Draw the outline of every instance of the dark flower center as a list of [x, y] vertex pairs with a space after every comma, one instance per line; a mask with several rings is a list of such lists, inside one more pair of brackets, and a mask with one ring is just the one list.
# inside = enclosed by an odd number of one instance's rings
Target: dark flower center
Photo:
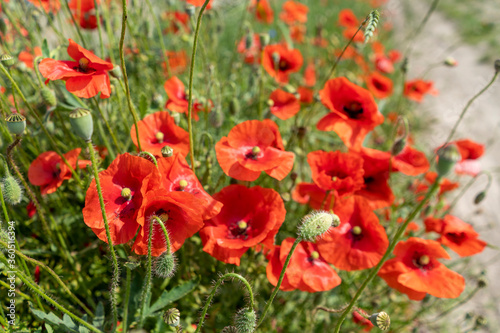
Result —
[[465, 233], [463, 232], [459, 232], [461, 233], [446, 233], [446, 237], [452, 242], [459, 245], [463, 243], [462, 242], [466, 240], [467, 237]]
[[358, 226], [354, 226], [351, 230], [350, 232], [350, 236], [353, 241], [359, 241], [364, 237], [362, 228]]
[[251, 230], [250, 221], [239, 220], [238, 222], [232, 223], [232, 224], [228, 226], [229, 232], [228, 238], [233, 239], [238, 239], [247, 240], [249, 237], [249, 231]]
[[359, 119], [363, 112], [363, 108], [361, 103], [357, 102], [352, 102], [345, 105], [344, 105], [343, 109], [347, 114], [350, 119]]
[[308, 259], [309, 262], [313, 262], [315, 260], [319, 259], [320, 256], [318, 252], [317, 251], [313, 251], [312, 253], [311, 251], [310, 257]]
[[288, 62], [284, 60], [280, 60], [278, 66], [279, 70], [283, 71], [287, 70], [289, 66]]
[[413, 263], [415, 267], [424, 270], [430, 270], [434, 267], [429, 256], [425, 254], [415, 253], [413, 257]]
[[251, 151], [250, 151], [244, 156], [248, 159], [257, 160], [259, 155], [261, 151], [260, 147], [256, 146], [254, 146]]

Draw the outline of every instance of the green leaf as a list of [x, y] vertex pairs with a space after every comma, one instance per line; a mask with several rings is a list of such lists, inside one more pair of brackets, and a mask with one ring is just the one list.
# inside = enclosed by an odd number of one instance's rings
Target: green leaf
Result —
[[148, 98], [147, 98], [146, 94], [142, 93], [141, 93], [139, 101], [139, 111], [141, 120], [143, 118], [144, 118], [147, 112], [149, 104]]
[[185, 296], [194, 290], [200, 282], [200, 278], [197, 277], [179, 286], [175, 287], [169, 291], [165, 291], [151, 307], [147, 309], [145, 315], [147, 316], [151, 316], [157, 311], [161, 310], [168, 305], [173, 302]]
[[93, 321], [93, 325], [98, 328], [101, 329], [103, 329], [104, 322], [105, 318], [105, 314], [104, 307], [102, 302], [99, 302], [96, 311], [95, 316]]
[[50, 57], [50, 53], [48, 45], [47, 39], [44, 39], [42, 43], [42, 48], [41, 46], [42, 51], [42, 55], [44, 58], [48, 58]]
[[35, 308], [30, 307], [31, 312], [38, 318], [43, 321], [45, 321], [51, 324], [57, 328], [62, 329], [66, 332], [79, 333], [77, 325], [73, 322], [69, 316], [65, 314], [62, 320], [55, 315], [55, 314], [51, 312], [47, 314], [42, 311], [34, 309]]

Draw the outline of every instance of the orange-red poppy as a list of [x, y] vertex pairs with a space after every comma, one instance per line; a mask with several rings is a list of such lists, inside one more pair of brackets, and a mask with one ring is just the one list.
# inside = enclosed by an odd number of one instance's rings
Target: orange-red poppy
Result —
[[485, 146], [483, 145], [468, 139], [463, 139], [449, 143], [456, 145], [461, 155], [461, 161], [456, 164], [455, 169], [456, 174], [467, 174], [473, 176], [477, 176], [481, 170], [481, 166], [478, 160], [484, 154], [485, 150]]
[[300, 110], [300, 102], [294, 94], [284, 91], [280, 89], [277, 89], [271, 93], [269, 100], [273, 102], [270, 108], [271, 113], [280, 119], [285, 120], [290, 118], [297, 114]]
[[411, 300], [422, 300], [428, 294], [441, 298], [457, 298], [461, 294], [465, 287], [465, 279], [459, 274], [450, 270], [444, 265], [437, 260], [440, 258], [450, 259], [448, 253], [435, 241], [411, 237], [406, 241], [402, 241], [397, 244], [394, 250], [395, 258], [388, 260], [382, 267], [378, 274], [390, 287], [408, 295]]
[[270, 176], [281, 181], [291, 171], [295, 157], [294, 153], [285, 151], [283, 146], [277, 125], [273, 121], [269, 120], [260, 121], [256, 120], [249, 120], [235, 126], [229, 133], [227, 137], [223, 137], [215, 146], [217, 159], [222, 169], [226, 175], [239, 180], [252, 181], [256, 180], [260, 175], [263, 170]]
[[422, 102], [425, 94], [437, 95], [438, 91], [433, 88], [433, 81], [426, 81], [419, 79], [414, 79], [416, 80], [409, 81], [405, 83], [404, 94], [408, 99], [418, 102]]
[[[189, 135], [187, 131], [176, 125], [173, 118], [165, 111], [161, 111], [147, 116], [142, 120], [138, 122], [139, 134], [142, 149], [156, 156], [162, 156], [161, 149], [165, 146], [170, 146], [174, 151], [179, 153], [185, 157], [189, 152]], [[135, 125], [133, 125], [130, 133], [133, 143], [138, 147]]]
[[[169, 98], [166, 103], [165, 108], [175, 112], [188, 114], [188, 95], [186, 92], [184, 84], [175, 75], [165, 82], [164, 88]], [[207, 105], [204, 105], [196, 100], [193, 100], [193, 107], [192, 118], [198, 121], [199, 117], [198, 113], [202, 111], [205, 112], [209, 112], [214, 104], [209, 100]]]
[[350, 27], [352, 28], [347, 28], [343, 31], [343, 35], [346, 40], [350, 40], [352, 39], [354, 43], [355, 42], [361, 43], [365, 41], [364, 35], [359, 29], [358, 31], [358, 27]]
[[70, 39], [69, 40], [69, 45], [67, 49], [68, 55], [76, 61], [59, 61], [48, 58], [43, 59], [39, 65], [40, 73], [49, 80], [64, 80], [66, 83], [66, 89], [79, 97], [86, 98], [90, 98], [95, 96], [100, 92], [100, 98], [110, 98], [111, 90], [109, 78], [107, 71], [113, 69], [113, 64], [99, 58]]
[[347, 147], [354, 150], [359, 150], [367, 134], [377, 126], [382, 123], [384, 119], [383, 115], [379, 112], [374, 99], [369, 91], [354, 84], [344, 77], [332, 79], [327, 81], [324, 87], [319, 93], [322, 102], [331, 112], [320, 120], [317, 125], [317, 129], [325, 131], [335, 131], [339, 136]]
[[54, 14], [58, 12], [61, 6], [60, 1], [58, 0], [26, 0], [31, 3], [37, 7], [42, 7], [45, 12], [50, 12], [54, 13]]
[[267, 73], [273, 77], [279, 83], [288, 83], [290, 74], [299, 71], [303, 63], [303, 59], [299, 50], [295, 49], [289, 49], [285, 45], [277, 44], [265, 46], [263, 51], [262, 64]]
[[261, 59], [261, 54], [262, 52], [260, 39], [259, 34], [255, 33], [252, 35], [248, 35], [244, 37], [240, 41], [237, 46], [237, 52], [243, 55], [245, 63], [252, 64], [260, 63]]
[[292, 199], [297, 202], [301, 204], [308, 204], [312, 209], [319, 210], [329, 210], [333, 207], [332, 204], [338, 196], [334, 191], [328, 191], [324, 190], [314, 183], [307, 183], [303, 182], [296, 185], [292, 193]]
[[368, 90], [377, 98], [381, 99], [389, 97], [393, 91], [393, 83], [391, 79], [382, 75], [378, 72], [374, 72], [366, 77], [366, 82]]
[[290, 38], [294, 41], [298, 43], [304, 43], [305, 39], [306, 31], [307, 30], [306, 25], [300, 24], [295, 24], [291, 26], [290, 27]]
[[338, 21], [338, 25], [343, 27], [346, 28], [350, 28], [354, 27], [357, 28], [360, 24], [359, 20], [357, 18], [351, 9], [342, 9], [339, 13]]
[[[302, 241], [296, 248], [292, 256], [283, 279], [280, 290], [289, 291], [297, 289], [308, 292], [318, 292], [330, 290], [341, 284], [340, 278], [333, 268], [329, 266], [319, 252], [316, 244], [308, 242]], [[286, 259], [295, 240], [292, 238], [287, 238], [268, 255], [269, 261], [266, 271], [269, 282], [276, 287], [278, 281]]]
[[[39, 186], [42, 195], [53, 193], [61, 186], [64, 181], [70, 179], [72, 175], [70, 168], [64, 163], [61, 157], [55, 151], [48, 151], [39, 155], [30, 165], [28, 171], [28, 178], [31, 184]], [[84, 168], [91, 162], [87, 160], [78, 160], [78, 157], [81, 151], [81, 148], [76, 148], [63, 155], [73, 169], [80, 168]]]
[[255, 16], [257, 20], [258, 21], [269, 24], [273, 22], [274, 18], [274, 13], [268, 1], [269, 0], [252, 0], [249, 9], [251, 11], [255, 11]]
[[409, 145], [406, 145], [401, 152], [397, 155], [392, 157], [392, 166], [394, 171], [398, 171], [402, 173], [407, 175], [414, 176], [421, 174], [428, 171], [430, 164], [427, 158], [424, 153], [417, 150]]
[[40, 47], [36, 46], [36, 48], [35, 46], [31, 52], [28, 47], [26, 51], [21, 51], [18, 57], [19, 61], [24, 62], [27, 67], [31, 69], [35, 68], [34, 67], [34, 59], [37, 57], [42, 55], [42, 51]]
[[[204, 5], [205, 1], [206, 0], [184, 0], [188, 3], [197, 7], [202, 7]], [[212, 6], [213, 0], [211, 0], [208, 4], [206, 8], [206, 9], [210, 9]]]
[[307, 23], [307, 14], [309, 10], [307, 6], [296, 1], [290, 1], [287, 1], [283, 4], [282, 11], [280, 14], [280, 19], [288, 25], [292, 25], [296, 23]]
[[190, 31], [190, 23], [189, 16], [187, 13], [179, 11], [174, 11], [176, 12], [168, 12], [163, 15], [164, 19], [171, 22], [169, 26], [165, 31], [166, 33], [170, 32], [175, 33], [182, 32], [189, 33]]
[[241, 256], [251, 248], [261, 244], [268, 249], [273, 249], [275, 236], [284, 221], [286, 213], [283, 201], [278, 193], [272, 189], [268, 189], [257, 186], [250, 188], [240, 185], [229, 185], [214, 195], [214, 199], [223, 203], [221, 213], [207, 221], [200, 234], [203, 244], [203, 250], [220, 261], [232, 264], [239, 265]]
[[317, 79], [316, 78], [316, 74], [314, 61], [310, 61], [306, 67], [304, 71], [304, 75], [303, 79], [304, 81], [304, 85], [305, 85], [309, 87], [314, 87], [316, 83]]
[[[169, 67], [170, 73], [166, 73], [169, 74], [178, 74], [183, 72], [186, 70], [188, 61], [187, 55], [185, 50], [180, 50], [182, 51], [166, 51], [166, 57], [168, 60]], [[164, 61], [162, 65], [166, 72], [167, 68], [165, 62]]]
[[297, 88], [297, 92], [300, 96], [299, 99], [301, 103], [305, 104], [309, 104], [313, 102], [314, 101], [314, 97], [313, 90], [306, 87], [299, 87]]

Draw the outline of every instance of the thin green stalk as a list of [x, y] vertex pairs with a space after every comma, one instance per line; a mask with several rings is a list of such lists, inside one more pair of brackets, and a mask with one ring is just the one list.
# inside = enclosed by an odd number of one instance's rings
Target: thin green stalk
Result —
[[340, 329], [343, 322], [352, 309], [364, 290], [377, 274], [385, 262], [392, 253], [396, 245], [405, 231], [408, 225], [417, 215], [438, 189], [441, 180], [441, 176], [438, 176], [433, 184], [429, 189], [426, 195], [422, 201], [417, 205], [397, 231], [387, 250], [377, 265], [373, 268], [371, 270], [368, 276], [363, 283], [359, 288], [354, 296], [348, 305], [342, 313], [342, 314], [338, 321], [334, 331], [336, 333], [340, 332]]
[[463, 304], [464, 304], [474, 297], [474, 295], [482, 288], [478, 286], [479, 287], [474, 288], [469, 294], [469, 295], [461, 300], [442, 312], [430, 321], [433, 322], [434, 322], [443, 317], [455, 309]]
[[[123, 151], [117, 140], [113, 130], [110, 125], [105, 116], [101, 108], [95, 98], [91, 99], [93, 100], [94, 104], [103, 120], [109, 135], [110, 135], [114, 144], [118, 151], [118, 152], [122, 152]], [[113, 150], [110, 153], [112, 159], [115, 159], [116, 155]]]
[[127, 332], [128, 326], [127, 322], [128, 320], [128, 312], [129, 310], [128, 305], [130, 297], [131, 277], [131, 270], [127, 266], [126, 271], [126, 276], [125, 293], [123, 313], [123, 321], [122, 332], [125, 333]]
[[160, 219], [156, 216], [154, 216], [150, 219], [149, 224], [148, 245], [147, 264], [147, 268], [146, 270], [147, 274], [146, 278], [146, 282], [143, 293], [141, 299], [140, 311], [141, 313], [139, 323], [139, 327], [142, 327], [144, 319], [144, 314], [146, 310], [146, 306], [149, 305], [147, 301], [149, 299], [148, 295], [149, 295], [151, 289], [152, 271], [152, 252], [151, 250], [152, 246], [152, 242], [153, 226], [155, 222], [162, 224]]
[[302, 240], [302, 238], [298, 237], [293, 244], [286, 259], [282, 270], [277, 284], [273, 291], [270, 298], [266, 304], [266, 305], [261, 315], [256, 327], [259, 327], [262, 323], [274, 299], [278, 292], [284, 278], [285, 273], [290, 261], [294, 251], [299, 244]]
[[98, 30], [101, 53], [101, 56], [104, 57], [104, 45], [102, 36], [102, 32], [100, 16], [100, 9], [97, 3], [97, 0], [94, 0], [94, 7], [96, 14], [96, 18]]
[[161, 227], [164, 234], [165, 240], [166, 241], [167, 255], [170, 255], [171, 253], [171, 243], [170, 241], [168, 232], [163, 222], [159, 219], [157, 219], [157, 221], [160, 226]]
[[204, 307], [201, 315], [200, 320], [194, 333], [198, 333], [203, 325], [204, 320], [206, 316], [207, 312], [217, 291], [220, 286], [226, 278], [235, 278], [239, 280], [243, 283], [247, 290], [249, 295], [251, 308], [254, 309], [255, 305], [253, 292], [250, 285], [246, 279], [240, 275], [235, 273], [226, 273], [218, 279], [207, 300]]
[[124, 54], [124, 41], [126, 29], [127, 15], [127, 5], [126, 0], [122, 0], [122, 23], [121, 36], [120, 40], [119, 49], [121, 65], [121, 69], [123, 74], [123, 78], [125, 83], [127, 102], [129, 110], [132, 115], [134, 122], [136, 133], [138, 150], [142, 151], [139, 132], [138, 125], [138, 118], [133, 106], [131, 98], [128, 78], [127, 74], [127, 70], [125, 65]]
[[202, 7], [201, 7], [196, 26], [195, 31], [192, 52], [190, 68], [189, 76], [188, 95], [188, 118], [189, 146], [191, 166], [194, 174], [195, 172], [194, 141], [193, 137], [192, 120], [192, 113], [193, 105], [192, 100], [193, 96], [193, 81], [195, 61], [196, 52], [198, 41], [199, 33], [199, 29], [201, 24], [201, 20], [204, 12], [210, 0], [206, 0]]
[[168, 58], [162, 32], [160, 24], [152, 5], [150, 0], [146, 0], [146, 2], [148, 6], [154, 21], [160, 43], [160, 44], [162, 51], [162, 55], [164, 58], [166, 66], [167, 72], [167, 77], [170, 77], [171, 72], [170, 69]]
[[74, 26], [76, 30], [82, 44], [85, 49], [88, 49], [86, 42], [81, 32], [81, 31], [80, 27], [74, 16], [71, 12], [71, 10], [69, 6], [69, 1], [62, 1], [65, 3], [65, 7], [67, 11], [67, 12], [70, 16]]
[[106, 235], [112, 258], [114, 270], [113, 271], [112, 286], [110, 292], [110, 296], [113, 315], [113, 325], [117, 325], [116, 324], [118, 320], [117, 307], [117, 299], [116, 290], [119, 284], [119, 268], [117, 259], [113, 244], [113, 241], [110, 232], [109, 224], [107, 219], [100, 181], [97, 166], [97, 162], [94, 149], [90, 139], [87, 143], [90, 154], [93, 172], [97, 190], [98, 192], [100, 206], [106, 232]]
[[421, 32], [423, 28], [426, 24], [431, 15], [435, 10], [438, 4], [439, 0], [434, 0], [429, 8], [429, 9], [423, 19], [419, 25], [416, 29], [412, 31], [406, 40], [410, 40], [411, 41], [407, 48], [406, 52], [404, 52], [405, 57], [408, 57], [412, 50], [415, 40], [415, 39]]

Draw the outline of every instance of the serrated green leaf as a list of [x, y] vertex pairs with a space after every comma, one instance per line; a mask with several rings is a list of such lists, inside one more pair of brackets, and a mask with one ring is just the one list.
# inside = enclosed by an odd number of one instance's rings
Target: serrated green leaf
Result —
[[64, 314], [63, 317], [63, 324], [70, 329], [75, 330], [79, 329], [78, 328], [78, 327], [69, 316], [70, 315]]
[[104, 307], [102, 302], [99, 302], [97, 306], [96, 312], [95, 315], [93, 322], [93, 325], [98, 328], [101, 329], [103, 328], [105, 317], [105, 312]]
[[154, 314], [154, 312], [158, 311], [162, 309], [169, 304], [183, 297], [193, 291], [197, 286], [201, 278], [197, 277], [179, 286], [175, 287], [169, 291], [165, 291], [152, 306], [147, 309], [145, 315], [150, 316]]

